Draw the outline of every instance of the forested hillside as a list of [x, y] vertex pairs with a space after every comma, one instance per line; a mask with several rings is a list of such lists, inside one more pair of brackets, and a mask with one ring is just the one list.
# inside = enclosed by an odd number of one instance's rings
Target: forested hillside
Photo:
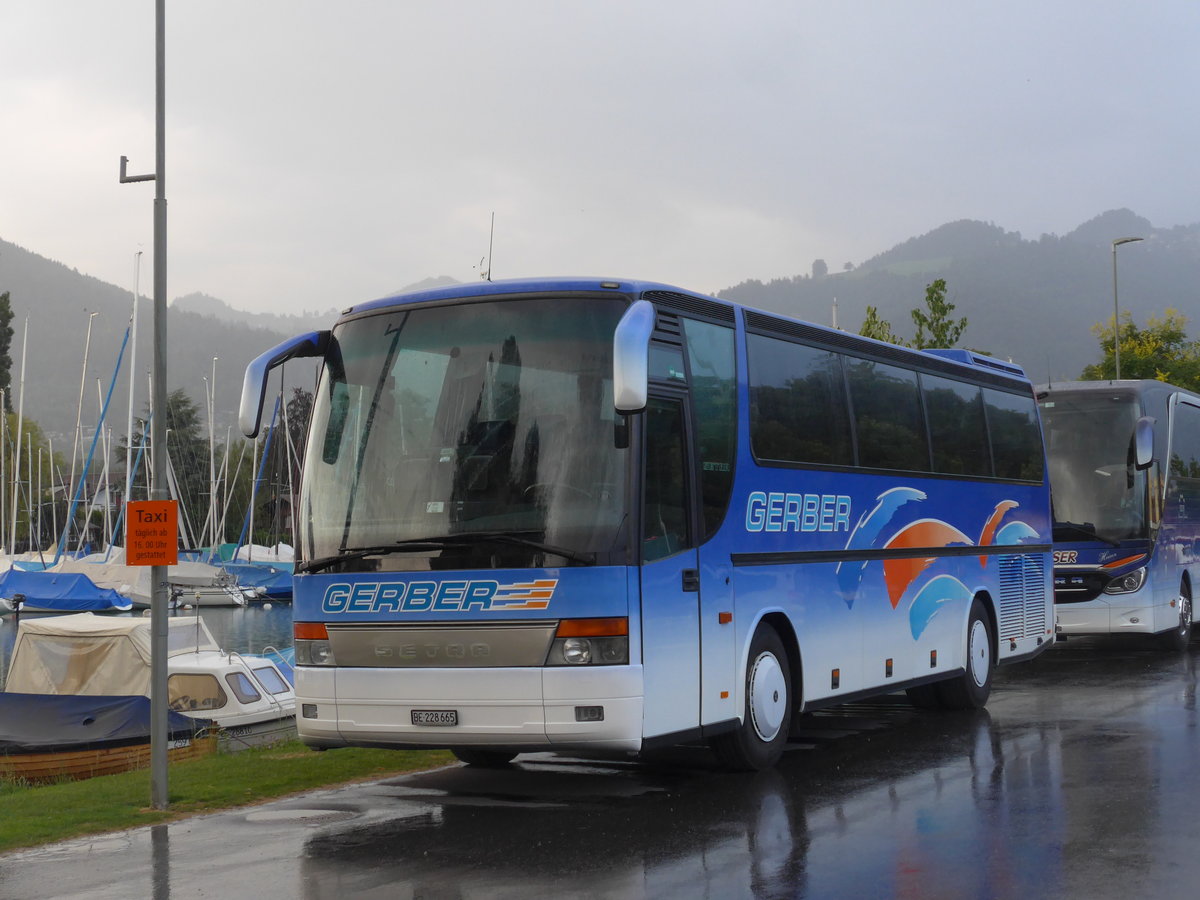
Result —
[[[1160, 229], [1126, 209], [1104, 213], [1063, 236], [1045, 235], [1030, 239], [987, 222], [953, 222], [897, 245], [854, 268], [815, 260], [807, 273], [767, 282], [748, 281], [719, 292], [724, 298], [826, 324], [831, 322], [835, 300], [839, 327], [857, 332], [870, 304], [901, 338], [914, 334], [909, 312], [922, 303], [927, 285], [939, 277], [947, 280], [947, 297], [969, 322], [961, 344], [1020, 362], [1035, 380], [1075, 378], [1101, 355], [1091, 326], [1112, 317], [1112, 240], [1131, 235], [1146, 239], [1118, 250], [1120, 308], [1140, 321], [1172, 307], [1193, 318], [1191, 333], [1200, 332], [1200, 224]], [[10, 291], [13, 313], [13, 386], [18, 384], [25, 320], [29, 321], [25, 408], [52, 436], [70, 435], [74, 429], [89, 318], [95, 312], [84, 389], [84, 425], [95, 424], [132, 309], [132, 291], [105, 283], [11, 243], [0, 241], [0, 291]], [[243, 313], [212, 297], [193, 295], [173, 303], [168, 320], [169, 390], [183, 388], [204, 411], [207, 379], [212, 380], [214, 356], [218, 431], [234, 425], [243, 372], [250, 359], [288, 335], [331, 323], [334, 312], [289, 316]], [[143, 296], [137, 346], [137, 409], [145, 407], [151, 359], [151, 300]], [[123, 435], [129, 360], [127, 355], [109, 419], [117, 440]], [[315, 369], [310, 361], [294, 364], [288, 374], [291, 383], [311, 385]], [[142, 278], [144, 290], [152, 282], [148, 264]]]
[[857, 332], [869, 306], [874, 306], [902, 338], [914, 333], [909, 311], [921, 304], [927, 284], [940, 277], [947, 281], [947, 298], [956, 304], [955, 314], [970, 320], [961, 344], [1011, 359], [1025, 367], [1035, 380], [1074, 378], [1100, 357], [1099, 344], [1090, 327], [1113, 316], [1112, 240], [1133, 235], [1147, 239], [1118, 249], [1118, 296], [1122, 313], [1131, 313], [1139, 323], [1152, 313], [1173, 307], [1194, 318], [1193, 328], [1200, 328], [1200, 224], [1160, 230], [1128, 210], [1106, 212], [1063, 236], [1044, 235], [1032, 240], [992, 224], [975, 221], [954, 222], [907, 241], [851, 269], [820, 274], [827, 267], [819, 260], [811, 273], [765, 283], [751, 280], [720, 292], [720, 296], [829, 325], [835, 300], [839, 327]]

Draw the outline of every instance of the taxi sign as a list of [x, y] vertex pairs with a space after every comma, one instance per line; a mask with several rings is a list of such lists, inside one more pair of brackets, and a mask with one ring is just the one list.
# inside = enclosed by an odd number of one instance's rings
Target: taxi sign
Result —
[[126, 514], [126, 565], [158, 566], [175, 565], [178, 561], [178, 501], [163, 501], [132, 501], [127, 503]]

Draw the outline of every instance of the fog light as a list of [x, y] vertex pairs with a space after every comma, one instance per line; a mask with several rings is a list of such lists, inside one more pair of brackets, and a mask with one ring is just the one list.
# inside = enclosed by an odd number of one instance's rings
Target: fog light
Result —
[[563, 656], [567, 663], [573, 665], [590, 663], [591, 659], [591, 642], [583, 638], [567, 638], [563, 644]]
[[604, 706], [575, 706], [575, 717], [577, 722], [599, 722], [604, 720]]

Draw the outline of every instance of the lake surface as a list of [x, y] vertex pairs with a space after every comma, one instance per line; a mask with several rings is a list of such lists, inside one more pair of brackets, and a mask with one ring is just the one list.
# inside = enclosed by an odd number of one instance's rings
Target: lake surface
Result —
[[[293, 645], [291, 603], [268, 603], [254, 602], [245, 607], [207, 607], [200, 610], [201, 617], [220, 647], [227, 651], [260, 653], [270, 646], [280, 651]], [[16, 640], [17, 624], [12, 615], [0, 616], [0, 689], [7, 674], [9, 661]], [[135, 610], [129, 613], [119, 613], [115, 617], [141, 617], [144, 610]], [[194, 610], [169, 613], [173, 616], [194, 614]], [[21, 616], [22, 620], [42, 617], [30, 614]]]

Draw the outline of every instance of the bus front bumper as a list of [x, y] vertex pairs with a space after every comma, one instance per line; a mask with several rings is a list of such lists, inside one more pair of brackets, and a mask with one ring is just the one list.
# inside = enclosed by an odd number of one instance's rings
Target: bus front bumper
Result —
[[[642, 742], [642, 671], [640, 666], [600, 666], [583, 668], [424, 668], [420, 669], [296, 667], [297, 729], [302, 742], [314, 747], [379, 746], [420, 749], [464, 746], [518, 748], [525, 752], [566, 749], [616, 751], [638, 751]], [[457, 725], [416, 725], [414, 713], [453, 713]]]
[[1110, 598], [1102, 597], [1087, 602], [1055, 604], [1056, 629], [1059, 634], [1068, 635], [1137, 634], [1151, 634], [1155, 632], [1154, 606], [1144, 602], [1130, 602], [1138, 595], [1116, 596]]

